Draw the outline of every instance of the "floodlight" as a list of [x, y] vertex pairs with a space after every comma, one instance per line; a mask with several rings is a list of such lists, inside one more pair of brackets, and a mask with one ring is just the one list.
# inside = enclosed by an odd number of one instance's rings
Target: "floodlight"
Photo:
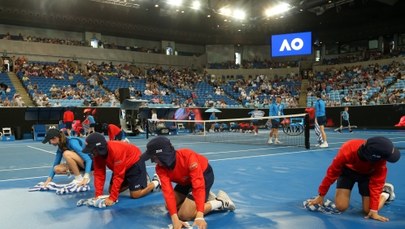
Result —
[[268, 8], [265, 12], [265, 15], [268, 17], [270, 17], [281, 14], [285, 12], [286, 12], [291, 9], [291, 5], [290, 5], [287, 3], [280, 3], [280, 4], [273, 7]]

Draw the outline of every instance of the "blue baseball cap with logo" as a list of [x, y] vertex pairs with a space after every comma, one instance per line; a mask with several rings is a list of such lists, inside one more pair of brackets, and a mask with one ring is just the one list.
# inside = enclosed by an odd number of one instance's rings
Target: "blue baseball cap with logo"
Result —
[[170, 141], [168, 138], [162, 136], [158, 136], [149, 141], [146, 147], [146, 151], [142, 154], [141, 159], [145, 161], [152, 159], [153, 162], [153, 157], [157, 157], [163, 164], [169, 166], [167, 167], [171, 167], [172, 164], [175, 160], [175, 150]]
[[400, 158], [401, 155], [398, 149], [394, 147], [393, 143], [387, 138], [380, 136], [375, 136], [377, 137], [372, 137], [368, 139], [360, 151], [361, 155], [367, 160], [370, 161], [374, 161], [385, 160], [389, 162], [393, 163], [397, 162]]

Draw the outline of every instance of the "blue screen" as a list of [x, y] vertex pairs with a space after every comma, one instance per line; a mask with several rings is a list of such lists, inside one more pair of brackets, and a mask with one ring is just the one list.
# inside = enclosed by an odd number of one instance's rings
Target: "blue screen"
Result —
[[310, 55], [312, 52], [312, 36], [311, 32], [303, 32], [301, 33], [296, 33], [276, 35], [272, 35], [271, 40], [271, 56], [274, 57], [288, 56], [301, 55]]

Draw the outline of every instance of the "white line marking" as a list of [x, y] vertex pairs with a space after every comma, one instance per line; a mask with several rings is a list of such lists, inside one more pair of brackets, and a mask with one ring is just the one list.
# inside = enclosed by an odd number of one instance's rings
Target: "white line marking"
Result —
[[33, 167], [25, 168], [9, 169], [4, 169], [0, 170], [0, 172], [4, 172], [17, 171], [24, 170], [39, 169], [46, 168], [50, 168], [50, 166], [42, 166], [38, 167]]
[[46, 178], [49, 176], [41, 176], [37, 177], [32, 177], [22, 178], [18, 178], [10, 179], [0, 180], [0, 182], [15, 181], [29, 180], [41, 178]]
[[46, 150], [39, 148], [31, 146], [27, 146], [27, 147], [41, 151], [51, 154], [56, 155], [56, 153], [51, 151]]
[[230, 160], [236, 160], [252, 158], [274, 156], [280, 156], [297, 154], [306, 153], [317, 151], [331, 150], [335, 150], [340, 148], [321, 148], [323, 149], [311, 150], [300, 151], [281, 153], [272, 154], [268, 154], [249, 156], [245, 156], [237, 157], [225, 158], [219, 159], [209, 160], [209, 162], [221, 161], [225, 160], [229, 161]]

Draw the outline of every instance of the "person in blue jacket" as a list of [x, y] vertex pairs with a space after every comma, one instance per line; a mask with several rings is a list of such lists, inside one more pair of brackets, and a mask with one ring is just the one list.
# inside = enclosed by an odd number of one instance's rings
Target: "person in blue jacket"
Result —
[[[280, 122], [281, 122], [280, 118], [271, 118], [271, 122], [272, 126], [269, 136], [268, 144], [273, 144], [273, 142], [272, 138], [274, 137], [274, 144], [281, 144], [283, 143], [279, 141], [278, 137], [279, 135], [278, 130], [280, 126]], [[269, 116], [279, 116], [284, 115], [284, 105], [281, 103], [282, 99], [280, 95], [277, 95], [276, 100], [270, 105], [269, 112]]]
[[[68, 137], [62, 132], [57, 129], [49, 129], [42, 143], [49, 143], [53, 145], [58, 147], [55, 158], [54, 162], [49, 175], [44, 185], [45, 188], [52, 180], [55, 174], [73, 174], [75, 177], [72, 182], [76, 183], [78, 185], [85, 185], [89, 183], [90, 179], [90, 173], [92, 169], [92, 161], [91, 157], [87, 154], [83, 153], [82, 150], [84, 148], [85, 144], [84, 140], [76, 137]], [[62, 157], [67, 163], [61, 163]], [[81, 175], [81, 170], [84, 170], [84, 176]]]

